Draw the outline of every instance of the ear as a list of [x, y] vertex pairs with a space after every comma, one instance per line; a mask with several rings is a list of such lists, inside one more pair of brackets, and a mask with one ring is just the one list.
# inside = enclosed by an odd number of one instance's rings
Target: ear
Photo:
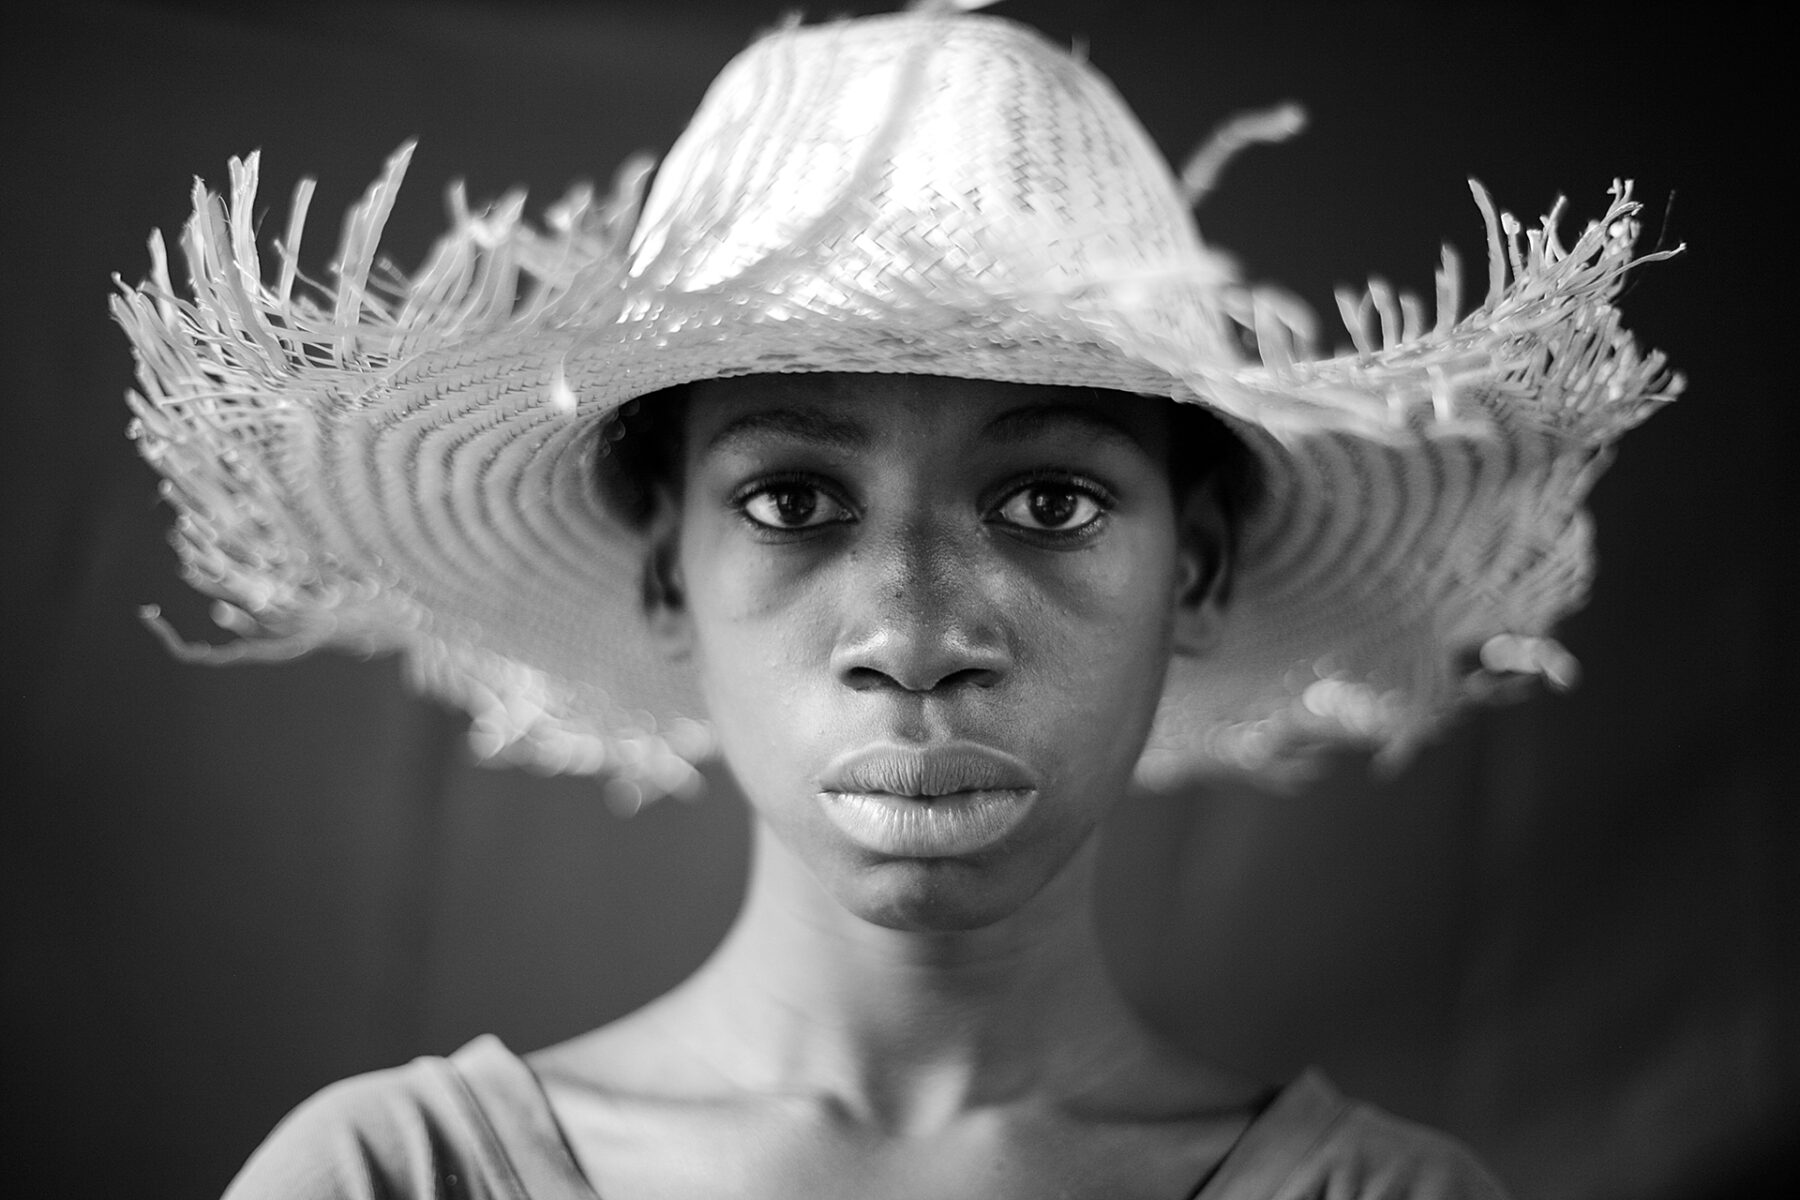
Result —
[[680, 510], [665, 486], [659, 484], [651, 518], [643, 537], [642, 602], [650, 636], [667, 657], [677, 660], [685, 658], [692, 651], [693, 633], [680, 566]]
[[1189, 489], [1180, 500], [1177, 514], [1178, 568], [1175, 600], [1174, 651], [1178, 655], [1203, 656], [1214, 648], [1222, 638], [1234, 561], [1232, 531], [1215, 486], [1209, 483]]

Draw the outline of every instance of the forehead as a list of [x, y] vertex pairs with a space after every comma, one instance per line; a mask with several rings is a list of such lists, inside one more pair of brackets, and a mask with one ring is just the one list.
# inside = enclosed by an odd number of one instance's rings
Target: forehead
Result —
[[959, 445], [1000, 447], [1050, 440], [1087, 439], [1142, 453], [1161, 461], [1166, 455], [1170, 401], [1094, 389], [917, 375], [818, 373], [750, 376], [705, 381], [692, 385], [687, 433], [690, 454], [702, 456], [758, 443], [801, 441], [848, 453], [864, 451], [894, 440], [955, 439]]

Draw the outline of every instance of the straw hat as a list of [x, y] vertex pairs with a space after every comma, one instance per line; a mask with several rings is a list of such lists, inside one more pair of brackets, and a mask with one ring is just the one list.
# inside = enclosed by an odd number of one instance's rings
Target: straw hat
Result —
[[772, 32], [727, 65], [643, 196], [649, 163], [629, 163], [607, 197], [578, 188], [533, 225], [518, 194], [478, 212], [453, 192], [453, 226], [411, 277], [377, 259], [377, 242], [409, 160], [405, 146], [348, 217], [328, 285], [304, 280], [297, 265], [311, 181], [303, 182], [267, 269], [256, 244], [257, 156], [232, 162], [228, 195], [197, 189], [181, 243], [191, 287], [178, 294], [157, 238], [150, 279], [112, 302], [138, 356], [133, 437], [165, 479], [184, 570], [235, 642], [188, 645], [145, 610], [179, 653], [211, 662], [286, 658], [322, 647], [403, 654], [418, 687], [469, 711], [478, 754], [552, 771], [600, 773], [626, 802], [690, 787], [710, 739], [692, 682], [642, 637], [638, 546], [600, 500], [593, 472], [607, 416], [628, 400], [694, 379], [773, 371], [901, 372], [1118, 389], [1208, 406], [1244, 437], [1262, 468], [1264, 493], [1243, 527], [1229, 630], [1214, 656], [1175, 663], [1140, 776], [1163, 785], [1221, 768], [1274, 772], [1303, 748], [1349, 741], [1401, 757], [1461, 706], [1515, 673], [1568, 683], [1574, 664], [1548, 634], [1585, 596], [1592, 563], [1583, 501], [1615, 439], [1682, 384], [1622, 330], [1612, 303], [1634, 258], [1637, 206], [1621, 183], [1602, 216], [1565, 245], [1555, 212], [1529, 231], [1475, 190], [1490, 242], [1485, 298], [1459, 318], [1457, 261], [1446, 250], [1434, 313], [1379, 286], [1339, 298], [1354, 350], [1318, 356], [1305, 310], [1278, 291], [1247, 285], [1198, 235], [1189, 210], [1235, 144], [1292, 131], [1292, 112], [1232, 125], [1176, 179], [1114, 90], [1092, 68], [1017, 24], [939, 7]]

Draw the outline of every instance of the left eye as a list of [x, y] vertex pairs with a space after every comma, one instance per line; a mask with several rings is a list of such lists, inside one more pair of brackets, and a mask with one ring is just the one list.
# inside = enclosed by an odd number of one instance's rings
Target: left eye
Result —
[[1006, 499], [997, 510], [1000, 517], [1008, 523], [1028, 529], [1046, 531], [1072, 531], [1089, 525], [1104, 511], [1096, 499], [1080, 488], [1056, 484], [1034, 484], [1015, 493]]

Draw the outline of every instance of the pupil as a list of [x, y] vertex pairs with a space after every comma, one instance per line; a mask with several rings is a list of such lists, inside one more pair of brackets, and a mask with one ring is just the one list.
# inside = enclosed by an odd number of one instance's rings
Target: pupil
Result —
[[778, 513], [784, 523], [801, 524], [807, 521], [813, 514], [817, 505], [816, 497], [808, 491], [801, 489], [786, 489], [776, 493], [774, 497]]
[[1033, 517], [1045, 526], [1059, 526], [1065, 524], [1075, 513], [1077, 502], [1076, 497], [1069, 492], [1061, 490], [1039, 489], [1032, 492], [1029, 499], [1029, 504]]

